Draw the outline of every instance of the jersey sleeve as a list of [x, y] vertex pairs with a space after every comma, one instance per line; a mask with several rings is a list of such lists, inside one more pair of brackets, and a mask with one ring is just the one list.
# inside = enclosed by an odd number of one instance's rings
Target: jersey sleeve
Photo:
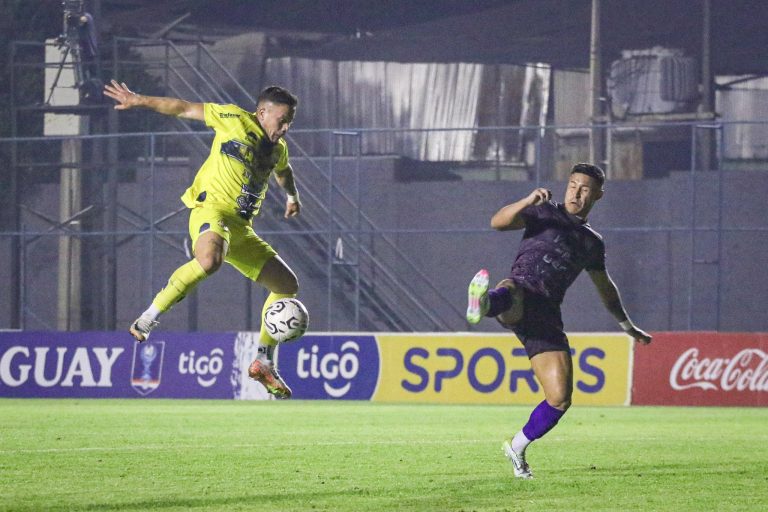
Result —
[[280, 142], [281, 154], [274, 168], [274, 173], [280, 174], [284, 172], [288, 167], [288, 150], [287, 145], [284, 140], [281, 139]]
[[541, 220], [551, 217], [551, 208], [554, 207], [551, 202], [547, 202], [540, 205], [534, 205], [528, 206], [521, 210], [520, 214], [525, 224], [526, 228], [533, 228]]
[[591, 251], [589, 259], [584, 267], [586, 271], [604, 271], [606, 268], [606, 263], [605, 246], [602, 239], [596, 239]]
[[204, 117], [206, 125], [216, 131], [222, 129], [234, 122], [241, 122], [240, 117], [246, 113], [239, 107], [235, 105], [226, 105], [211, 103], [204, 103]]

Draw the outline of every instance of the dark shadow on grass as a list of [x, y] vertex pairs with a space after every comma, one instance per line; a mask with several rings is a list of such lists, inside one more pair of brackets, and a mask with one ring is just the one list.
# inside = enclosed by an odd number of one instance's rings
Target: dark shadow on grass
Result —
[[52, 512], [76, 510], [81, 511], [102, 511], [159, 510], [178, 507], [191, 510], [198, 508], [221, 507], [234, 506], [238, 505], [260, 510], [280, 510], [280, 504], [291, 502], [292, 507], [306, 503], [308, 509], [313, 501], [319, 501], [327, 497], [366, 496], [358, 491], [328, 491], [321, 492], [288, 493], [276, 494], [246, 494], [238, 496], [220, 497], [210, 497], [146, 500], [125, 502], [99, 503], [85, 505], [59, 504], [42, 508], [31, 504], [12, 508], [18, 512], [38, 512], [42, 510]]

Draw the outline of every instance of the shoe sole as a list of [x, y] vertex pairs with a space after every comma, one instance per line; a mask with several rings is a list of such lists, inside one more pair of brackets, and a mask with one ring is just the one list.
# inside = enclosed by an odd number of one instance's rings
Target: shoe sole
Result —
[[474, 276], [468, 288], [468, 305], [466, 314], [466, 318], [469, 323], [475, 324], [479, 323], [483, 316], [481, 309], [481, 299], [483, 295], [487, 294], [489, 287], [489, 274], [487, 270], [482, 269]]
[[135, 328], [135, 325], [132, 325], [129, 329], [129, 333], [134, 337], [137, 342], [141, 343], [147, 340], [148, 336], [146, 335], [145, 335]]

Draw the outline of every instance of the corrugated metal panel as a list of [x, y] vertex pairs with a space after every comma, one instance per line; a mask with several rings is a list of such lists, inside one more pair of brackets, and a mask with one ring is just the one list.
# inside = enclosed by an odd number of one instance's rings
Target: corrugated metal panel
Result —
[[[768, 118], [768, 78], [760, 78], [734, 84], [730, 89], [717, 91], [716, 96], [716, 109], [723, 121], [760, 121], [765, 122]], [[768, 160], [768, 124], [738, 124], [725, 126], [724, 141], [724, 157], [729, 159]], [[728, 83], [738, 79], [737, 77], [719, 77], [718, 83]]]
[[[266, 83], [280, 83], [296, 93], [300, 99], [298, 128], [448, 128], [499, 125], [537, 124], [545, 120], [549, 89], [549, 68], [538, 68], [529, 75], [526, 89], [526, 66], [501, 66], [465, 63], [410, 63], [312, 60], [286, 57], [266, 60]], [[438, 161], [463, 161], [488, 158], [489, 148], [504, 147], [505, 159], [515, 159], [520, 150], [517, 138], [511, 145], [507, 132], [499, 132], [496, 140], [478, 142], [473, 129], [429, 133], [417, 132], [384, 133], [363, 137], [363, 152], [370, 154], [398, 154], [419, 160]], [[327, 141], [316, 140], [314, 148], [322, 152]], [[509, 119], [508, 108], [520, 113]], [[525, 109], [521, 108], [526, 101], [531, 105]]]

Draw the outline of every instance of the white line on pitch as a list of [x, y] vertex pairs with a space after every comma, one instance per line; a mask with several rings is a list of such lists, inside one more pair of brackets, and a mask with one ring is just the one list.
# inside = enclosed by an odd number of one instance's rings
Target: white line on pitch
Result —
[[[166, 445], [144, 445], [117, 447], [83, 447], [61, 448], [21, 449], [0, 449], [0, 454], [24, 454], [47, 453], [86, 452], [115, 452], [148, 451], [195, 449], [213, 449], [220, 450], [224, 448], [252, 448], [255, 444], [217, 445], [203, 445], [191, 444], [185, 445], [170, 444]], [[483, 440], [425, 440], [421, 441], [405, 440], [351, 441], [334, 441], [299, 443], [283, 443], [279, 446], [289, 447], [322, 446], [376, 445], [431, 445], [478, 444], [492, 442], [487, 439]]]

